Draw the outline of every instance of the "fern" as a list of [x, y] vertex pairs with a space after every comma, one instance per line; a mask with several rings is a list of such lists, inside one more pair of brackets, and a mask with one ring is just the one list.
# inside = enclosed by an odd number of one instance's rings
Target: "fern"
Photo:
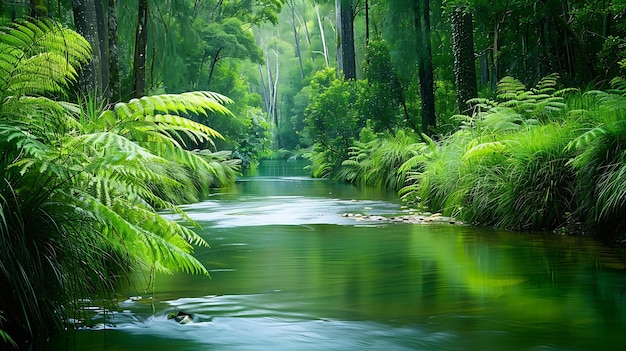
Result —
[[28, 21], [18, 20], [9, 27], [0, 31], [0, 91], [14, 95], [30, 95], [65, 94], [68, 84], [76, 79], [77, 74], [75, 68], [89, 60], [91, 56], [91, 50], [87, 41], [75, 32], [63, 27], [52, 21], [46, 20]]
[[[113, 277], [139, 267], [169, 272], [180, 271], [207, 275], [207, 271], [192, 254], [194, 246], [208, 246], [191, 228], [198, 226], [176, 204], [197, 198], [209, 187], [233, 182], [239, 164], [230, 158], [230, 153], [207, 149], [220, 134], [205, 124], [214, 115], [233, 116], [225, 106], [231, 100], [217, 93], [199, 92], [148, 97], [117, 104], [108, 110], [100, 111], [101, 104], [88, 98], [77, 104], [54, 100], [54, 96], [65, 96], [80, 67], [89, 57], [89, 45], [77, 34], [52, 22], [44, 21], [18, 22], [0, 32], [0, 198], [0, 284], [3, 288], [0, 311], [11, 311], [11, 329], [31, 335], [42, 333], [51, 326], [62, 330], [64, 318], [70, 316], [74, 298], [107, 296], [113, 289]], [[177, 215], [182, 221], [171, 221], [160, 215], [159, 210], [166, 210]], [[46, 296], [45, 302], [37, 300], [39, 296]], [[27, 273], [20, 267], [30, 267]]]

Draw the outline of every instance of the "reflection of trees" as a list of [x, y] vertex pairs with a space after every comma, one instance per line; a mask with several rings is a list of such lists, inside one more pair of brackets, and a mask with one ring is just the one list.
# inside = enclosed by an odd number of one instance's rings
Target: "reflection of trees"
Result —
[[[616, 341], [626, 324], [623, 276], [603, 266], [608, 264], [619, 269], [620, 261], [614, 253], [586, 240], [503, 232], [468, 227], [404, 225], [369, 227], [326, 225], [278, 226], [227, 228], [211, 235], [225, 239], [223, 243], [246, 242], [247, 246], [226, 246], [207, 238], [214, 245], [204, 258], [212, 265], [220, 264], [235, 270], [215, 274], [212, 280], [178, 275], [160, 278], [158, 288], [174, 286], [163, 281], [170, 279], [180, 286], [192, 286], [199, 296], [214, 294], [254, 294], [254, 304], [266, 303], [260, 312], [244, 310], [250, 306], [242, 306], [241, 314], [260, 313], [346, 320], [370, 320], [402, 325], [416, 324], [424, 328], [449, 331], [468, 336], [468, 342], [485, 343], [484, 331], [503, 331], [521, 335], [520, 343], [536, 345], [557, 334], [565, 336], [563, 340], [587, 338], [591, 340], [599, 335], [607, 335], [607, 330], [614, 330]], [[504, 337], [501, 342], [512, 340]]]
[[[437, 297], [443, 305], [456, 297], [458, 303], [471, 303], [470, 309], [479, 314], [487, 314], [504, 320], [561, 322], [565, 324], [581, 325], [601, 320], [603, 315], [592, 305], [614, 306], [617, 301], [613, 298], [619, 291], [619, 285], [604, 284], [603, 276], [615, 276], [596, 266], [596, 258], [601, 252], [601, 248], [592, 242], [572, 240], [565, 238], [503, 233], [477, 233], [472, 229], [461, 229], [455, 232], [450, 229], [432, 230], [415, 229], [409, 241], [413, 253], [435, 263], [440, 281]], [[590, 288], [609, 292], [596, 300], [597, 295], [588, 293]]]

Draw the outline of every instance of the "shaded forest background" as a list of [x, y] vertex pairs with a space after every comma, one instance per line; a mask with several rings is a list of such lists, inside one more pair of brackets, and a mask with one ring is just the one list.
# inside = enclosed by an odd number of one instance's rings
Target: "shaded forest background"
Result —
[[305, 131], [305, 111], [311, 99], [311, 82], [316, 72], [334, 67], [337, 77], [368, 82], [353, 105], [361, 121], [369, 120], [380, 130], [406, 127], [432, 135], [427, 126], [451, 126], [450, 117], [468, 108], [464, 102], [480, 93], [484, 96], [495, 96], [497, 81], [511, 75], [530, 87], [548, 74], [558, 73], [562, 84], [569, 87], [594, 88], [608, 87], [610, 79], [622, 73], [619, 63], [625, 57], [624, 20], [626, 5], [623, 1], [523, 0], [494, 1], [480, 0], [382, 1], [346, 0], [328, 1], [294, 0], [194, 1], [190, 0], [70, 1], [2, 1], [3, 21], [26, 15], [51, 17], [78, 30], [94, 47], [94, 59], [85, 73], [82, 83], [85, 89], [95, 89], [113, 102], [147, 94], [210, 90], [226, 95], [236, 102], [231, 108], [241, 122], [213, 126], [227, 136], [226, 146], [240, 152], [245, 162], [256, 157], [254, 150], [264, 149], [262, 130], [271, 128], [271, 150], [308, 148], [317, 140]]

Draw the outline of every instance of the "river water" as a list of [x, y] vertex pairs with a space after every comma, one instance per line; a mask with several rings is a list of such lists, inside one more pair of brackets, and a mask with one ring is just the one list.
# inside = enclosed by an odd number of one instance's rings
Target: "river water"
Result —
[[[157, 275], [152, 286], [147, 275], [139, 274], [120, 290], [119, 309], [106, 312], [94, 306], [90, 326], [70, 333], [69, 337], [54, 339], [53, 346], [62, 350], [294, 350], [626, 350], [626, 259], [623, 253], [587, 239], [535, 233], [515, 233], [460, 225], [426, 224], [398, 224], [358, 221], [342, 213], [391, 214], [402, 212], [397, 195], [307, 177], [301, 162], [265, 161], [259, 168], [258, 175], [242, 177], [233, 188], [220, 191], [205, 201], [184, 208], [204, 228], [201, 234], [212, 247], [198, 249], [195, 254], [210, 272], [211, 278], [183, 274]], [[192, 314], [194, 322], [180, 325], [166, 317], [180, 310]]]

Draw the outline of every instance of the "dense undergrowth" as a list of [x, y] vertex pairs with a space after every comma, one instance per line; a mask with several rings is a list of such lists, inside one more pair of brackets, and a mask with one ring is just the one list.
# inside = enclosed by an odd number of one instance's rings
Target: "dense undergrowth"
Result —
[[326, 171], [321, 174], [345, 181], [399, 191], [405, 202], [414, 207], [455, 217], [468, 223], [493, 226], [515, 230], [560, 230], [567, 233], [596, 235], [605, 239], [623, 241], [626, 225], [626, 82], [618, 78], [612, 81], [613, 90], [601, 91], [595, 90], [582, 93], [574, 89], [557, 89], [557, 75], [550, 75], [541, 80], [535, 87], [529, 89], [511, 76], [499, 81], [495, 99], [472, 99], [473, 114], [453, 116], [458, 125], [456, 130], [435, 140], [400, 130], [393, 133], [374, 133], [366, 126], [354, 140], [339, 167], [336, 158], [324, 156], [332, 152], [317, 143], [316, 148], [325, 151], [313, 153], [313, 169]]
[[[212, 150], [213, 139], [222, 137], [217, 131], [186, 117], [202, 120], [214, 115], [229, 118], [230, 113], [223, 105], [231, 101], [220, 94], [201, 92], [145, 97], [105, 108], [94, 99], [86, 98], [74, 103], [66, 101], [79, 69], [90, 58], [90, 46], [79, 34], [50, 21], [18, 21], [0, 33], [0, 191], [0, 345], [20, 343], [47, 336], [54, 330], [63, 330], [70, 321], [79, 322], [83, 317], [82, 303], [89, 300], [112, 301], [116, 281], [135, 269], [168, 272], [176, 270], [207, 275], [206, 269], [192, 255], [193, 245], [207, 245], [193, 230], [194, 223], [175, 204], [196, 200], [211, 187], [233, 182], [238, 166], [228, 153]], [[170, 211], [188, 219], [186, 223], [167, 220], [158, 211]]]

